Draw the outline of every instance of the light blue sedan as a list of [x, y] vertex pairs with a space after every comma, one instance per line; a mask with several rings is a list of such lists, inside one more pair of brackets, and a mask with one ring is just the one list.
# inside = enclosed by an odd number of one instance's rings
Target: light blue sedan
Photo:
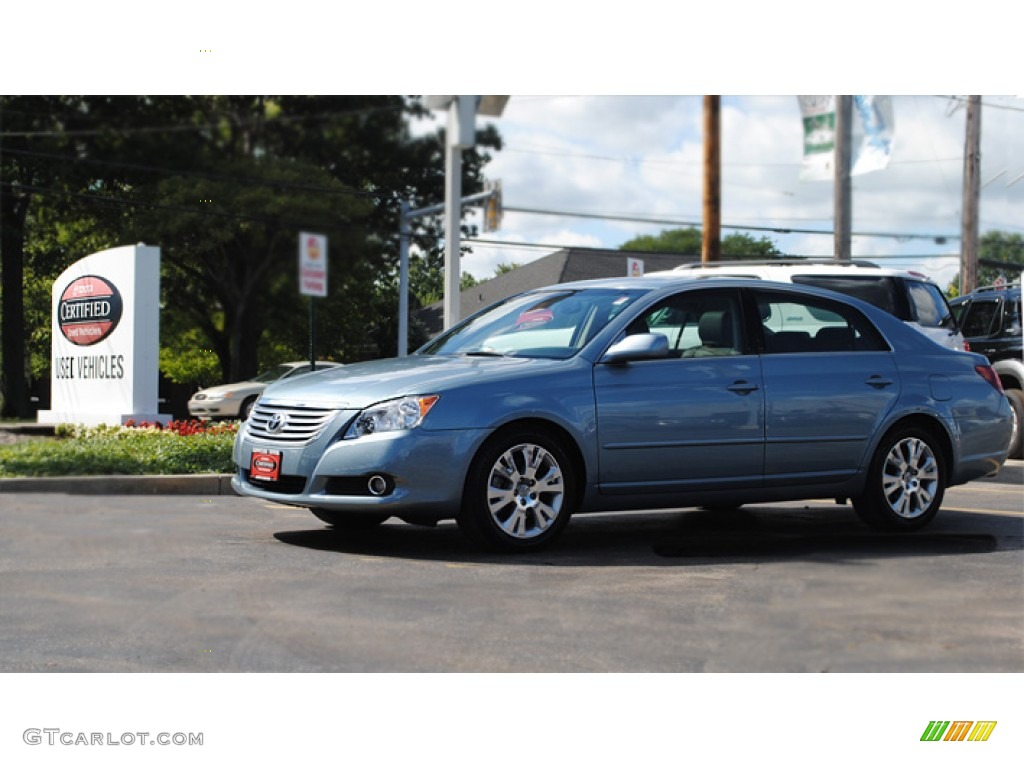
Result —
[[392, 516], [418, 524], [453, 518], [474, 542], [489, 549], [522, 550], [539, 548], [557, 538], [575, 513], [694, 506], [712, 507], [822, 497], [849, 499], [864, 522], [888, 530], [910, 531], [926, 525], [939, 510], [946, 487], [993, 474], [1006, 460], [1011, 427], [1010, 407], [988, 362], [978, 355], [945, 349], [878, 308], [829, 291], [765, 281], [625, 278], [558, 285], [513, 297], [462, 322], [408, 357], [349, 365], [269, 386], [238, 433], [233, 456], [238, 469], [232, 485], [241, 494], [303, 507], [339, 530], [376, 525]]

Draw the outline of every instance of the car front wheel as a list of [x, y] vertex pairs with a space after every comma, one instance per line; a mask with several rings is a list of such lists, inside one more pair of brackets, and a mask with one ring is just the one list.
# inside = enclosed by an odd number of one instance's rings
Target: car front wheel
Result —
[[469, 470], [458, 524], [470, 539], [487, 549], [509, 551], [524, 551], [538, 549], [554, 540], [566, 526], [576, 504], [575, 470], [571, 460], [559, 441], [545, 431], [525, 428], [500, 433], [483, 446]]
[[916, 427], [905, 427], [890, 433], [881, 442], [871, 463], [864, 493], [853, 500], [855, 512], [868, 524], [880, 529], [894, 531], [912, 531], [926, 526], [940, 509], [947, 481], [945, 462], [937, 440], [928, 430]]

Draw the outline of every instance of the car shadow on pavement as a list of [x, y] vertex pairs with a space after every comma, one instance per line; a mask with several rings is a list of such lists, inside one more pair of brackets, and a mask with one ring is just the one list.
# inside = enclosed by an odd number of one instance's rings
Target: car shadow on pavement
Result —
[[705, 565], [792, 560], [852, 564], [876, 559], [967, 555], [1022, 549], [1019, 519], [998, 515], [941, 513], [926, 530], [907, 534], [881, 533], [863, 525], [849, 507], [790, 508], [754, 507], [728, 510], [698, 510], [577, 516], [559, 539], [548, 548], [536, 553], [490, 553], [477, 550], [450, 521], [429, 529], [393, 520], [371, 531], [343, 532], [328, 528], [277, 532], [273, 537], [284, 544], [321, 551], [418, 560], [564, 567]]

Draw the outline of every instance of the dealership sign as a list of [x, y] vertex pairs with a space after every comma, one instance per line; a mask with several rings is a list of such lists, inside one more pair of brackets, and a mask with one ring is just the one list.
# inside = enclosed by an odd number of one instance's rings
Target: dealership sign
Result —
[[75, 263], [57, 278], [52, 289], [52, 323], [51, 410], [39, 412], [39, 423], [120, 424], [129, 421], [168, 421], [171, 416], [157, 413], [159, 330], [159, 303], [160, 249], [155, 247], [140, 245], [112, 249], [93, 254]]

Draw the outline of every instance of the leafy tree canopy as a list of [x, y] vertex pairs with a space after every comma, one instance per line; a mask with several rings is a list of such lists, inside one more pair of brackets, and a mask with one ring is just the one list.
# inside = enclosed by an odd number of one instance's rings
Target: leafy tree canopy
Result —
[[[702, 233], [700, 229], [691, 227], [682, 229], [665, 230], [657, 235], [642, 235], [628, 241], [620, 246], [621, 250], [648, 252], [666, 252], [700, 256], [702, 249]], [[724, 258], [766, 258], [783, 255], [768, 237], [755, 238], [741, 233], [734, 233], [721, 238], [721, 252]]]

